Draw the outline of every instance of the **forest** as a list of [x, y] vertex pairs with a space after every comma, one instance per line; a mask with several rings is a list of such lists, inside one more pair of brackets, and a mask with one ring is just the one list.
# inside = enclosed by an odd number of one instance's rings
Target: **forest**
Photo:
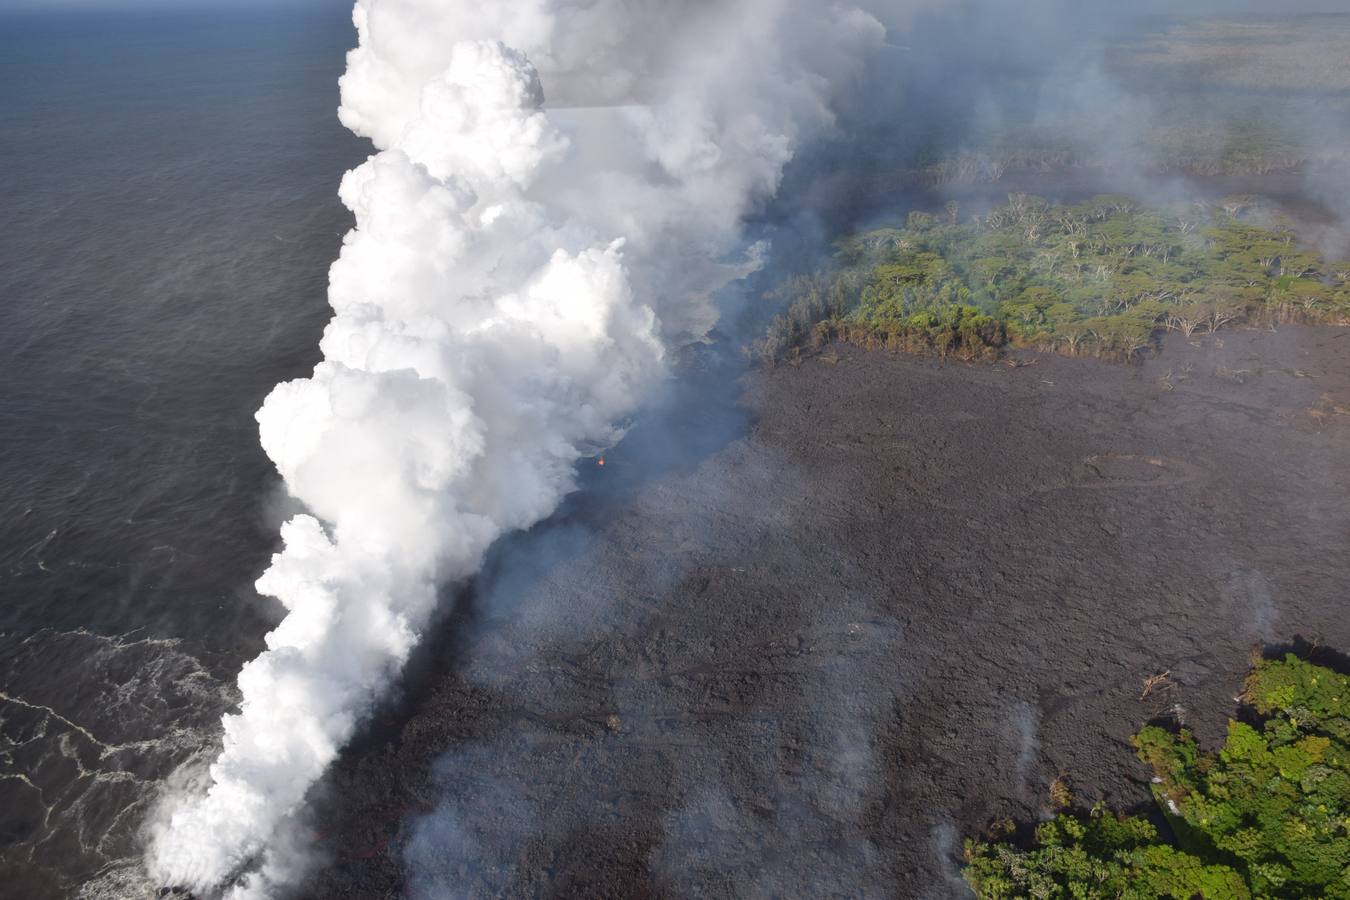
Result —
[[1152, 350], [1163, 333], [1176, 331], [1188, 338], [1237, 324], [1350, 323], [1350, 261], [1330, 261], [1302, 244], [1292, 224], [1250, 196], [1168, 207], [1147, 206], [1123, 196], [1100, 196], [1079, 204], [1061, 206], [1027, 194], [1011, 194], [1006, 204], [966, 219], [955, 201], [938, 213], [910, 212], [903, 227], [872, 230], [838, 239], [832, 261], [815, 272], [789, 277], [768, 295], [782, 312], [747, 350], [765, 363], [798, 358], [837, 340], [869, 347], [972, 358], [996, 356], [1007, 347], [1126, 359]]

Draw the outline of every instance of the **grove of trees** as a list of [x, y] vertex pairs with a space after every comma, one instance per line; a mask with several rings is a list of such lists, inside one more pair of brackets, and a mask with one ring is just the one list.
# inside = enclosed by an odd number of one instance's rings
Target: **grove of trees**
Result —
[[964, 222], [953, 205], [939, 216], [911, 212], [904, 227], [869, 231], [839, 239], [833, 263], [816, 272], [787, 279], [771, 296], [785, 308], [752, 349], [765, 362], [818, 349], [834, 339], [875, 347], [973, 357], [994, 355], [1006, 346], [1127, 359], [1152, 347], [1161, 333], [1208, 334], [1235, 323], [1350, 322], [1350, 263], [1335, 264], [1302, 247], [1293, 229], [1266, 215], [1250, 197], [1168, 209], [1143, 207], [1126, 197], [1104, 196], [1073, 206], [1055, 206], [1033, 195], [1013, 194], [1006, 205]]

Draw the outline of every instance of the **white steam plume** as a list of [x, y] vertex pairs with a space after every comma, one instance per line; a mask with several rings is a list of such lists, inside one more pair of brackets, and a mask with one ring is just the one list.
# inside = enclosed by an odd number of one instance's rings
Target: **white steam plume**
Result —
[[[331, 272], [329, 298], [335, 314], [321, 341], [324, 358], [310, 377], [277, 386], [258, 414], [262, 443], [290, 490], [309, 510], [282, 527], [283, 547], [257, 585], [289, 611], [239, 677], [241, 709], [224, 719], [224, 741], [204, 793], [169, 796], [150, 825], [149, 872], [164, 883], [208, 890], [235, 879], [235, 894], [261, 895], [296, 874], [280, 830], [401, 666], [432, 613], [438, 584], [471, 575], [496, 537], [546, 518], [573, 485], [576, 459], [618, 439], [622, 426], [662, 375], [663, 343], [698, 335], [712, 323], [710, 295], [755, 262], [735, 260], [743, 215], [777, 188], [783, 167], [804, 135], [828, 125], [830, 91], [883, 35], [879, 23], [855, 9], [807, 0], [511, 0], [357, 0], [354, 16], [360, 38], [342, 82], [341, 120], [380, 151], [344, 177], [339, 195], [357, 219]], [[545, 88], [556, 102], [606, 107], [543, 112]]]

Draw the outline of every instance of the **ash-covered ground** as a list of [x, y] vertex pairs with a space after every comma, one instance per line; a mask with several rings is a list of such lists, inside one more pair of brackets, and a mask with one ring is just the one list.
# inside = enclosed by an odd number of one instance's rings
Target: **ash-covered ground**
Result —
[[[308, 897], [952, 897], [964, 894], [958, 875], [961, 838], [1004, 816], [1026, 823], [1047, 814], [1050, 782], [1064, 774], [1079, 805], [1148, 806], [1147, 776], [1127, 740], [1148, 719], [1178, 714], [1210, 745], [1220, 739], [1254, 649], [1305, 639], [1350, 649], [1350, 466], [1350, 330], [1283, 327], [1277, 333], [1237, 330], [1193, 342], [1170, 340], [1161, 355], [1136, 366], [1044, 355], [973, 364], [836, 347], [800, 365], [753, 371], [721, 388], [742, 406], [625, 443], [587, 477], [587, 487], [552, 521], [501, 549], [476, 589], [465, 591], [411, 670], [404, 700], [382, 713], [319, 790], [314, 816], [325, 860], [303, 890]], [[1167, 672], [1173, 685], [1141, 698], [1145, 677]], [[663, 453], [682, 464], [650, 466]]]

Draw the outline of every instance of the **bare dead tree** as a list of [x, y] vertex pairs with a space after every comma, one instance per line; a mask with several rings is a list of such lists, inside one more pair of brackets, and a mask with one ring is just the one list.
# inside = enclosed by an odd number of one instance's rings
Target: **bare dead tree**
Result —
[[1056, 251], [1046, 250], [1038, 253], [1033, 261], [1033, 265], [1042, 269], [1048, 274], [1052, 276], [1056, 273], [1062, 262], [1062, 255]]
[[1208, 314], [1198, 316], [1178, 311], [1173, 311], [1168, 314], [1164, 321], [1165, 326], [1169, 330], [1180, 330], [1187, 339], [1191, 338], [1195, 331], [1209, 318]]
[[1145, 699], [1156, 692], [1172, 691], [1175, 687], [1175, 683], [1171, 677], [1170, 670], [1156, 674], [1146, 677], [1143, 681], [1143, 688], [1140, 699]]
[[1046, 218], [1043, 212], [1034, 210], [1027, 213], [1023, 218], [1021, 224], [1026, 238], [1028, 242], [1035, 242], [1041, 237], [1042, 229], [1045, 223]]
[[1240, 318], [1240, 314], [1236, 311], [1232, 310], [1226, 310], [1215, 308], [1210, 313], [1206, 320], [1207, 330], [1206, 334], [1212, 334], [1226, 325]]

